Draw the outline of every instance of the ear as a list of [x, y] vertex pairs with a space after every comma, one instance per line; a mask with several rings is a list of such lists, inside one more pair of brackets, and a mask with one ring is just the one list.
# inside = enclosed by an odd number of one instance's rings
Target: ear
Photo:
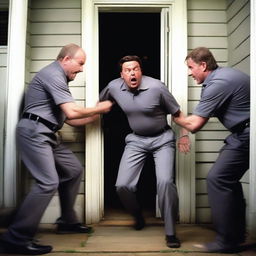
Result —
[[71, 57], [69, 56], [65, 56], [63, 59], [64, 62], [71, 60]]
[[122, 79], [123, 77], [122, 72], [120, 72], [120, 75]]
[[204, 72], [207, 71], [207, 63], [205, 62], [201, 62], [201, 65]]

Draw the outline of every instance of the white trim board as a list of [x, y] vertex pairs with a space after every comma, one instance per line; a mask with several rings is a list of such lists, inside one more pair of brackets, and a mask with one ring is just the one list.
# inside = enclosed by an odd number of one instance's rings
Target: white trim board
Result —
[[[161, 0], [118, 1], [112, 0], [95, 0], [90, 1], [82, 0], [82, 46], [85, 50], [87, 54], [87, 61], [85, 71], [86, 93], [86, 106], [93, 106], [98, 99], [99, 90], [98, 69], [98, 60], [99, 54], [98, 45], [98, 15], [99, 11], [133, 11], [138, 10], [139, 12], [153, 10], [159, 12], [164, 8], [169, 8], [169, 15], [170, 37], [168, 43], [168, 51], [163, 54], [169, 56], [167, 66], [166, 65], [169, 81], [168, 86], [186, 114], [187, 107], [187, 71], [184, 62], [187, 52], [187, 11], [186, 0], [161, 1]], [[99, 124], [87, 125], [86, 132], [86, 175], [85, 212], [87, 224], [99, 222], [104, 213], [104, 195], [103, 182], [104, 178], [103, 161], [103, 141]], [[191, 179], [187, 179], [188, 168], [191, 160], [183, 156], [178, 158], [178, 166], [182, 166], [183, 171], [179, 173], [177, 185], [179, 189], [183, 188], [180, 194], [180, 202], [186, 201], [186, 205], [181, 203], [180, 210], [181, 222], [189, 222], [193, 219], [194, 203], [191, 202], [194, 186], [191, 186]], [[188, 202], [191, 208], [188, 212]]]

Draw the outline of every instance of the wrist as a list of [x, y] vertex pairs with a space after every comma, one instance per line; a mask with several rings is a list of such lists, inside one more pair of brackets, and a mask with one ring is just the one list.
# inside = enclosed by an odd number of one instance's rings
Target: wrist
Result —
[[178, 139], [180, 139], [184, 137], [189, 137], [189, 134], [185, 134], [181, 135]]

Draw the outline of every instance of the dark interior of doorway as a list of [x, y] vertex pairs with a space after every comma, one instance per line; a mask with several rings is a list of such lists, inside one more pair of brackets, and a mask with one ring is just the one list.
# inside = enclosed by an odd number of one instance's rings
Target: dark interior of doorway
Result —
[[[121, 57], [128, 55], [137, 55], [142, 59], [143, 67], [143, 74], [151, 76], [156, 78], [160, 78], [160, 13], [117, 13], [103, 12], [99, 14], [99, 70], [100, 92], [111, 80], [120, 77], [117, 63]], [[125, 136], [131, 131], [126, 117], [121, 109], [116, 105], [110, 113], [106, 114], [103, 119], [104, 141], [104, 205], [105, 211], [111, 209], [123, 209], [115, 190], [115, 183], [117, 175], [119, 163], [125, 146]], [[143, 169], [138, 185], [138, 190], [137, 194], [143, 209], [152, 210], [153, 214], [155, 209], [155, 201], [156, 187], [154, 163], [152, 157], [153, 156], [149, 156]]]

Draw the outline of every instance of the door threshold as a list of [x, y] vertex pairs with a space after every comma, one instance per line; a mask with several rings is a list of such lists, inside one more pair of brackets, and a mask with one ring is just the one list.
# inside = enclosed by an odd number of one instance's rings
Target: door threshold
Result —
[[[106, 208], [104, 212], [104, 216], [101, 220], [99, 224], [99, 225], [104, 226], [132, 226], [134, 223], [133, 217], [126, 211], [123, 209]], [[161, 218], [157, 218], [154, 214], [154, 210], [143, 210], [143, 215], [145, 219], [146, 225], [151, 225], [149, 226], [156, 225], [163, 225], [163, 222]]]

